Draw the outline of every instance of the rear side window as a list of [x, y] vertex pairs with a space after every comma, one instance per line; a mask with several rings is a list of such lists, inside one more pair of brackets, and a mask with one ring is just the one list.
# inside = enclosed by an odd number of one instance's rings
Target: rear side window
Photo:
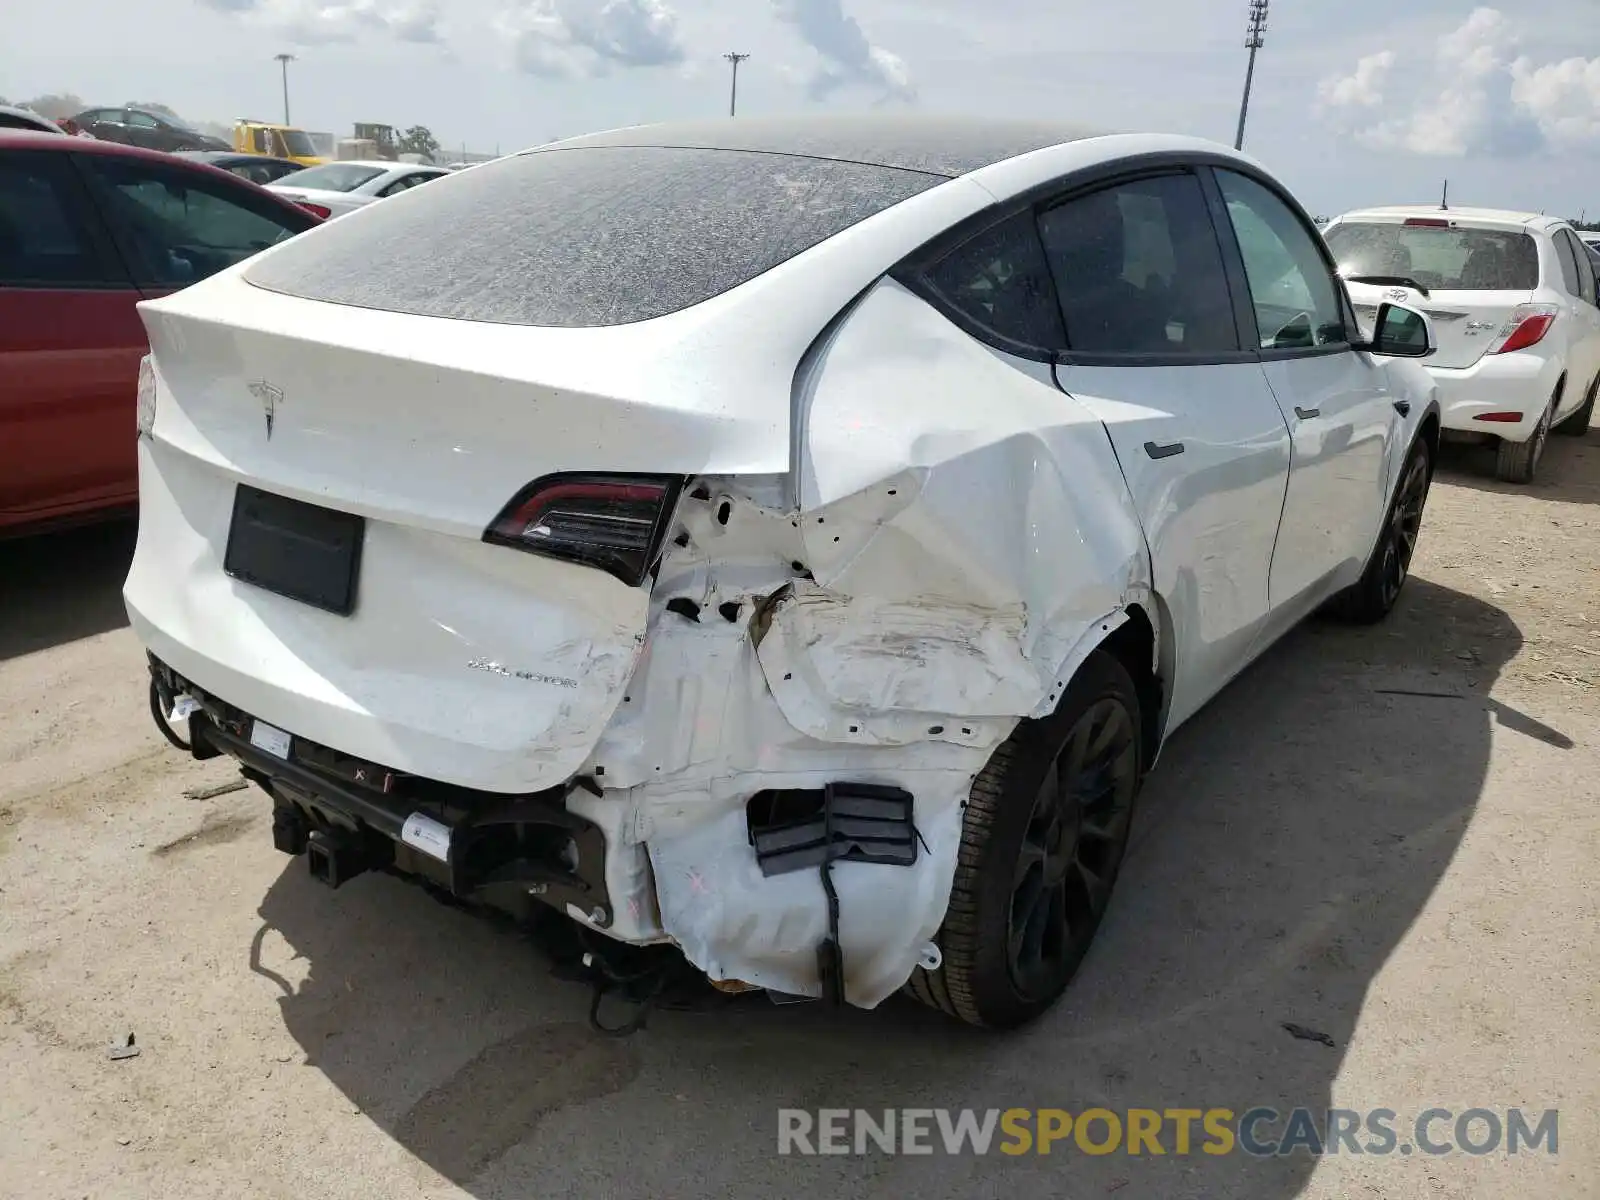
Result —
[[1065, 343], [1061, 317], [1049, 270], [1031, 212], [1022, 212], [982, 231], [950, 251], [926, 272], [926, 281], [943, 300], [963, 316], [1003, 338], [1041, 349], [1058, 349]]
[[311, 218], [265, 198], [242, 186], [141, 160], [95, 155], [83, 160], [100, 185], [99, 196], [102, 208], [141, 285], [166, 288], [184, 287], [236, 263], [315, 224]]
[[[712, 299], [873, 215], [945, 180], [923, 172], [777, 154], [686, 148], [599, 147], [532, 152], [497, 160], [437, 181], [403, 203], [373, 205], [356, 220], [331, 221], [303, 245], [292, 245], [252, 266], [244, 277], [255, 285], [297, 296], [367, 308], [474, 321], [560, 327], [614, 326], [659, 317]], [[311, 186], [309, 172], [290, 181]]]
[[1206, 356], [1240, 349], [1221, 251], [1199, 181], [1192, 175], [1176, 174], [1129, 181], [1077, 198], [1046, 211], [1039, 217], [1039, 227], [1065, 318], [1067, 343], [1074, 354]]
[[1581, 278], [1577, 261], [1576, 250], [1564, 231], [1558, 230], [1553, 239], [1559, 261], [1563, 286], [1568, 294], [1577, 297], [1582, 295]]
[[1597, 281], [1593, 254], [1585, 244], [1569, 231], [1563, 231], [1562, 235], [1570, 242], [1574, 251], [1579, 274], [1580, 290], [1579, 295], [1590, 304], [1597, 304]]
[[0, 158], [0, 286], [45, 288], [129, 286], [127, 278], [118, 278], [102, 261], [82, 225], [75, 197], [78, 188], [68, 156], [12, 154]]
[[1409, 278], [1431, 291], [1531, 291], [1539, 286], [1540, 273], [1537, 247], [1532, 237], [1524, 232], [1450, 226], [1357, 221], [1333, 226], [1324, 237], [1338, 264], [1339, 273], [1347, 279], [1362, 276]]

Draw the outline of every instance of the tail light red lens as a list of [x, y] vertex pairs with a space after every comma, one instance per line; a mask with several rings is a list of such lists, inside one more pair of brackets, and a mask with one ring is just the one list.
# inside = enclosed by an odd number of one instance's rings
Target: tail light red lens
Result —
[[1402, 223], [1407, 227], [1436, 228], [1450, 228], [1451, 223], [1448, 219], [1438, 218], [1408, 218]]
[[1502, 354], [1528, 348], [1541, 341], [1555, 321], [1558, 311], [1555, 306], [1546, 304], [1524, 304], [1517, 307], [1501, 331], [1506, 341], [1494, 352]]
[[325, 206], [307, 201], [297, 201], [299, 206], [321, 219], [326, 220], [331, 216], [331, 209]]
[[537, 479], [515, 496], [485, 532], [484, 541], [604, 570], [633, 587], [642, 583], [656, 562], [684, 482], [681, 476], [649, 475], [599, 475], [562, 473]]

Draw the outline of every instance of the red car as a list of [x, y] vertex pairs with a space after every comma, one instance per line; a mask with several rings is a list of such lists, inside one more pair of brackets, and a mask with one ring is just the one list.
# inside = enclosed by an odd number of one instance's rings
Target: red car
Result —
[[311, 213], [227, 172], [159, 153], [91, 139], [0, 128], [0, 537], [85, 520], [133, 506], [137, 495], [135, 417], [138, 364], [148, 347], [135, 304], [183, 287], [319, 223]]

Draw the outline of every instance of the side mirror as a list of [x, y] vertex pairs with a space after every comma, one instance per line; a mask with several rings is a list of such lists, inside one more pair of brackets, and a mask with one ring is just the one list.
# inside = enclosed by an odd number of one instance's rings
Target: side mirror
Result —
[[1421, 358], [1431, 355], [1435, 349], [1428, 320], [1422, 312], [1396, 304], [1387, 302], [1380, 305], [1374, 320], [1372, 341], [1362, 348], [1374, 354], [1395, 357]]

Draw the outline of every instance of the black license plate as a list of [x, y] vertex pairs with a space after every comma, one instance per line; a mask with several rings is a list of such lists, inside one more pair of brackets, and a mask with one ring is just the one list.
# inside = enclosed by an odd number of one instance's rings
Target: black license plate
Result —
[[364, 518], [240, 485], [237, 489], [224, 561], [226, 574], [256, 586], [339, 615], [348, 615], [354, 610], [364, 532]]

